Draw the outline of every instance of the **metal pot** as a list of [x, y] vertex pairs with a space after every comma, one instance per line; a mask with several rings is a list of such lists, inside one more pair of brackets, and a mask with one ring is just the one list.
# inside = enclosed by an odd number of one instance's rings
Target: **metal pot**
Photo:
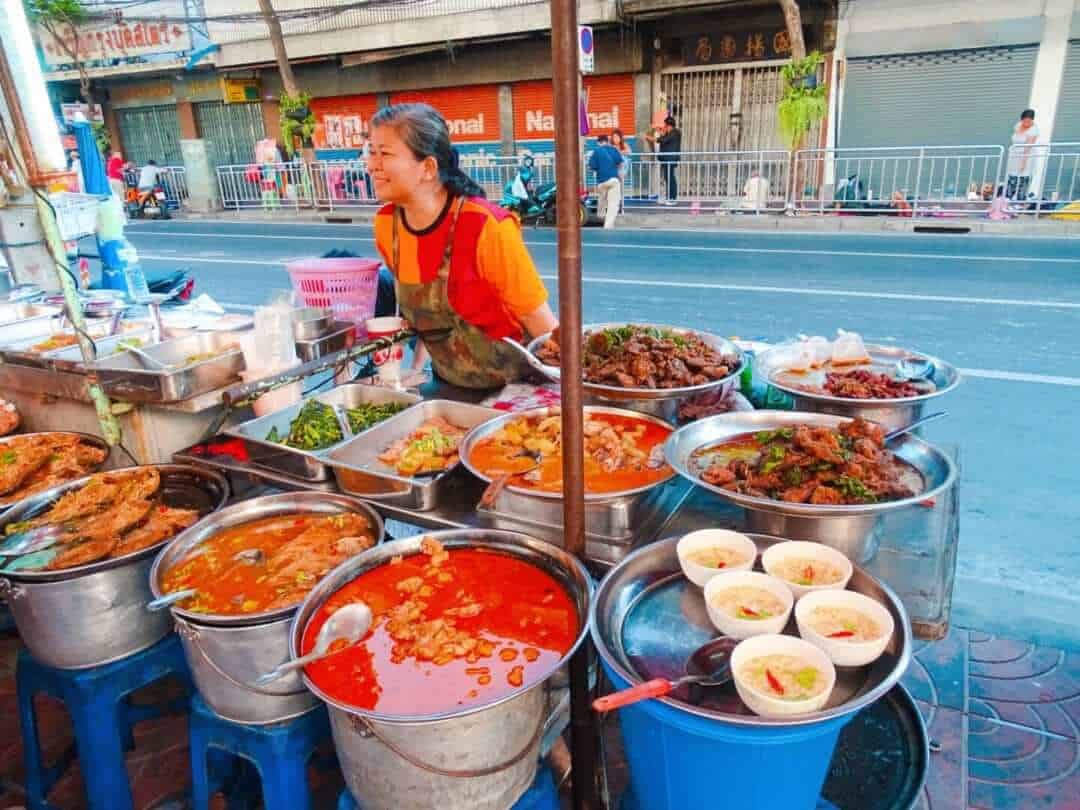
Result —
[[747, 522], [750, 530], [793, 539], [815, 541], [834, 547], [856, 562], [866, 562], [876, 554], [875, 530], [877, 518], [886, 512], [918, 505], [946, 491], [956, 483], [957, 471], [954, 462], [939, 449], [909, 434], [890, 443], [889, 448], [897, 457], [917, 470], [924, 482], [924, 489], [916, 495], [902, 499], [863, 504], [841, 505], [820, 505], [805, 503], [791, 503], [732, 492], [703, 481], [694, 457], [699, 450], [741, 434], [806, 424], [834, 428], [851, 419], [828, 414], [765, 410], [722, 414], [697, 421], [677, 430], [664, 445], [664, 457], [681, 475], [697, 485], [747, 510]]
[[549, 684], [585, 638], [591, 590], [590, 577], [577, 559], [553, 546], [517, 532], [471, 529], [429, 533], [388, 543], [352, 558], [330, 574], [311, 592], [297, 614], [291, 630], [290, 653], [298, 658], [305, 627], [327, 599], [358, 575], [388, 562], [393, 556], [419, 553], [422, 537], [433, 536], [449, 549], [479, 547], [497, 549], [540, 567], [560, 581], [575, 598], [581, 627], [572, 649], [543, 676], [524, 688], [493, 702], [429, 716], [391, 716], [341, 703], [326, 695], [304, 675], [305, 684], [328, 705], [337, 753], [350, 792], [364, 810], [439, 810], [446, 807], [467, 807], [473, 810], [506, 810], [526, 791], [533, 779], [546, 728]]
[[[151, 597], [148, 577], [161, 544], [127, 556], [55, 572], [18, 571], [5, 573], [0, 579], [0, 594], [8, 603], [19, 633], [33, 656], [44, 665], [65, 669], [83, 669], [110, 663], [150, 647], [170, 632], [171, 624], [168, 615], [149, 613], [144, 607]], [[207, 514], [221, 508], [228, 496], [228, 484], [220, 474], [200, 468], [180, 465], [154, 465], [162, 476], [161, 497], [170, 506], [199, 509]], [[90, 478], [82, 478], [26, 499], [0, 517], [0, 528], [44, 511], [60, 495], [84, 485]]]
[[[315, 708], [319, 702], [307, 690], [297, 674], [291, 674], [264, 688], [253, 685], [256, 679], [289, 659], [289, 627], [297, 605], [252, 614], [230, 615], [197, 613], [175, 606], [171, 609], [197, 689], [209, 706], [219, 715], [234, 722], [246, 724], [269, 724], [291, 719]], [[164, 595], [161, 585], [165, 572], [224, 529], [277, 515], [296, 513], [319, 513], [334, 514], [348, 511], [364, 514], [371, 523], [377, 542], [381, 540], [384, 532], [382, 519], [369, 505], [351, 496], [314, 492], [296, 492], [258, 498], [233, 505], [177, 536], [157, 559], [149, 575], [149, 583], [155, 599]]]
[[808, 391], [774, 380], [771, 358], [775, 349], [764, 352], [755, 359], [755, 367], [763, 369], [770, 385], [791, 397], [796, 411], [823, 413], [854, 418], [858, 417], [880, 423], [888, 432], [905, 426], [922, 416], [928, 402], [953, 390], [961, 382], [961, 376], [955, 367], [935, 357], [921, 353], [891, 346], [867, 345], [866, 349], [873, 361], [872, 370], [885, 371], [893, 368], [902, 359], [916, 359], [932, 362], [933, 372], [931, 379], [936, 390], [918, 396], [892, 399], [855, 399]]

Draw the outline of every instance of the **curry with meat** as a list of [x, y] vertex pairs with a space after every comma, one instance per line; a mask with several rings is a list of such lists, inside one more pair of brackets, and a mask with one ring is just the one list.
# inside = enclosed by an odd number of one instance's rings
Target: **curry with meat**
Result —
[[741, 494], [790, 502], [829, 505], [865, 504], [901, 499], [917, 495], [925, 487], [920, 474], [884, 447], [884, 428], [874, 423], [859, 418], [832, 428], [805, 424], [738, 435], [697, 451], [693, 459], [704, 482]]
[[[640, 418], [596, 411], [586, 411], [584, 425], [585, 453], [585, 490], [590, 494], [628, 491], [647, 486], [670, 477], [673, 471], [663, 460], [662, 445], [672, 431], [668, 426]], [[510, 420], [496, 432], [476, 442], [468, 456], [472, 468], [493, 479], [509, 476], [512, 486], [543, 492], [561, 492], [563, 475], [561, 428], [561, 415], [557, 412], [549, 415], [524, 415]]]
[[77, 435], [58, 433], [44, 433], [13, 437], [0, 443], [0, 509], [15, 503], [24, 498], [86, 475], [101, 465], [107, 457], [107, 451]]
[[348, 558], [373, 546], [377, 540], [370, 520], [360, 513], [343, 512], [337, 514], [293, 513], [258, 519], [223, 530], [198, 546], [189, 556], [178, 561], [162, 577], [162, 590], [167, 593], [193, 588], [198, 594], [178, 604], [191, 612], [229, 615], [257, 613], [297, 604], [331, 570]]
[[429, 715], [496, 700], [545, 676], [572, 647], [580, 626], [575, 604], [560, 583], [547, 572], [514, 556], [482, 548], [446, 549], [431, 537], [423, 539], [420, 553], [402, 557], [365, 572], [336, 592], [319, 608], [303, 633], [302, 652], [309, 653], [323, 624], [339, 608], [355, 602], [366, 602], [374, 617], [370, 633], [356, 645], [338, 647], [335, 653], [306, 667], [307, 676], [324, 694], [342, 703], [391, 715]]
[[378, 456], [379, 460], [394, 467], [397, 474], [408, 477], [445, 471], [459, 462], [458, 446], [468, 431], [440, 417], [435, 417], [426, 421], [410, 434], [395, 441]]
[[9, 536], [44, 526], [59, 527], [60, 533], [50, 560], [44, 564], [44, 570], [62, 570], [124, 556], [162, 543], [195, 523], [201, 517], [198, 511], [168, 506], [160, 501], [160, 475], [154, 467], [139, 467], [134, 469], [99, 474], [91, 477], [85, 485], [62, 495], [44, 514], [25, 521], [9, 524], [4, 531]]
[[[740, 366], [737, 355], [724, 355], [693, 332], [630, 324], [619, 327], [586, 332], [583, 337], [583, 372], [585, 382], [629, 388], [668, 389], [695, 386], [722, 379], [733, 373]], [[537, 351], [538, 358], [546, 364], [558, 366], [561, 358], [557, 334]]]

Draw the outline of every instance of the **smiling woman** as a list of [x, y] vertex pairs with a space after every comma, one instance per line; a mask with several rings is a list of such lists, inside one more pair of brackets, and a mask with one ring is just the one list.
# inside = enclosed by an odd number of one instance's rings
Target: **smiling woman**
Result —
[[[371, 153], [368, 164], [377, 196], [387, 203], [375, 220], [376, 245], [394, 276], [397, 298], [402, 315], [419, 331], [450, 329], [448, 337], [424, 344], [437, 375], [454, 385], [478, 389], [499, 387], [521, 374], [520, 360], [501, 338], [522, 339], [551, 331], [556, 325], [543, 283], [524, 244], [517, 221], [506, 212], [483, 199], [483, 191], [460, 169], [445, 120], [427, 104], [399, 104], [382, 109], [372, 120]], [[417, 352], [418, 363], [424, 360], [424, 352]]]

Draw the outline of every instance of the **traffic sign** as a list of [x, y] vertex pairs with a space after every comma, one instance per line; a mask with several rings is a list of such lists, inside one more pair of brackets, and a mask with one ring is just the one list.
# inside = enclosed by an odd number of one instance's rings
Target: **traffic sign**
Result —
[[595, 45], [592, 27], [583, 25], [579, 27], [578, 45], [579, 43], [579, 68], [581, 73], [586, 74], [592, 74], [595, 70]]

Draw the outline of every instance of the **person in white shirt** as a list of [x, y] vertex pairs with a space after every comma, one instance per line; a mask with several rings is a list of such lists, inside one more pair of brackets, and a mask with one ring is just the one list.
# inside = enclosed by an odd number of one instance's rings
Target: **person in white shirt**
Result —
[[1038, 140], [1039, 130], [1035, 122], [1035, 112], [1031, 109], [1025, 109], [1022, 114], [1012, 133], [1007, 172], [1006, 195], [1008, 199], [1022, 201], [1027, 199], [1031, 179], [1033, 162], [1032, 146]]
[[155, 185], [159, 183], [161, 170], [154, 160], [149, 160], [146, 165], [142, 167], [139, 174], [137, 187], [140, 192], [152, 191]]
[[741, 202], [741, 208], [759, 211], [767, 208], [770, 189], [770, 184], [768, 180], [760, 175], [759, 171], [753, 170], [743, 189], [743, 198]]

